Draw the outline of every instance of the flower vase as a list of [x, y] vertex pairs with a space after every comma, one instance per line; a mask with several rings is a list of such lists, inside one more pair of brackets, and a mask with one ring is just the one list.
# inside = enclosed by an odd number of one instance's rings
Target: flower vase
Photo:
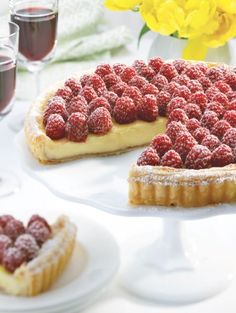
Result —
[[[171, 59], [177, 59], [182, 58], [182, 53], [187, 43], [187, 39], [181, 39], [171, 36], [163, 36], [158, 34], [154, 40], [150, 48], [149, 54], [149, 58], [153, 57], [158, 56], [166, 60]], [[217, 62], [229, 64], [235, 63], [233, 61], [234, 56], [232, 52], [233, 48], [231, 43], [226, 43], [224, 46], [216, 48], [209, 48], [208, 52], [204, 61], [211, 62]]]

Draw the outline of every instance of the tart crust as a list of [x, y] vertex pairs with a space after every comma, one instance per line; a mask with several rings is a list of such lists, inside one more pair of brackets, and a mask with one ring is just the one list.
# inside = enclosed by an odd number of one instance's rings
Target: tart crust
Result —
[[17, 296], [35, 296], [49, 289], [51, 285], [55, 282], [64, 270], [72, 254], [76, 238], [76, 226], [70, 222], [68, 218], [64, 216], [60, 216], [55, 223], [51, 226], [52, 230], [52, 238], [45, 242], [41, 248], [38, 256], [34, 259], [26, 264], [22, 264], [12, 275], [8, 272], [0, 265], [0, 288], [4, 290], [6, 293]]
[[207, 169], [196, 170], [184, 169], [177, 169], [168, 167], [156, 166], [143, 166], [133, 165], [129, 174], [129, 203], [137, 205], [155, 205], [168, 206], [191, 207], [196, 207], [205, 206], [211, 204], [236, 202], [236, 165], [232, 164], [221, 168], [219, 167], [214, 167]]

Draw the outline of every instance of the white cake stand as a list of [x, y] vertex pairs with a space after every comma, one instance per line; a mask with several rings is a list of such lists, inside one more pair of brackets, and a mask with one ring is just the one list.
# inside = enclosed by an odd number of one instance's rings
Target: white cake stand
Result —
[[[127, 176], [130, 166], [137, 158], [140, 153], [140, 149], [121, 155], [102, 158], [89, 158], [57, 165], [41, 165], [30, 155], [22, 133], [17, 136], [16, 141], [23, 166], [30, 175], [43, 183], [56, 195], [65, 199], [90, 205], [112, 214], [127, 216], [158, 217], [163, 219], [163, 225], [162, 234], [154, 243], [150, 244], [151, 238], [154, 238], [153, 234], [149, 237], [146, 233], [136, 238], [129, 249], [131, 257], [122, 276], [122, 283], [133, 294], [155, 301], [178, 303], [189, 303], [199, 301], [215, 295], [225, 289], [232, 279], [235, 267], [236, 252], [221, 240], [222, 234], [218, 231], [218, 237], [209, 238], [210, 229], [203, 234], [198, 233], [195, 244], [193, 235], [183, 233], [183, 221], [210, 217], [218, 215], [235, 213], [236, 209], [231, 205], [222, 205], [188, 209], [180, 208], [156, 207], [133, 207], [127, 204], [127, 193], [128, 189]], [[148, 237], [149, 244], [141, 248], [142, 242], [146, 242]], [[139, 248], [135, 249], [138, 242]]]

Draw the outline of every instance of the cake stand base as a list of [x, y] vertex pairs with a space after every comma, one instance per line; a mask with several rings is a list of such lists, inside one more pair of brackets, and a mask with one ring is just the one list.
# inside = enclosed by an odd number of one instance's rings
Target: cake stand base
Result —
[[[132, 293], [138, 296], [152, 301], [156, 301], [165, 303], [180, 304], [197, 302], [213, 296], [221, 292], [228, 286], [232, 279], [234, 270], [233, 258], [230, 258], [228, 249], [225, 245], [215, 238], [215, 240], [210, 242], [210, 247], [208, 237], [198, 238], [196, 242], [194, 237], [183, 237], [183, 222], [175, 220], [167, 219], [164, 221], [162, 237], [156, 242], [142, 249], [131, 251], [132, 247], [129, 247], [129, 253], [133, 257], [128, 262], [122, 276], [122, 283], [125, 288]], [[146, 234], [143, 236], [138, 236], [136, 240], [139, 246], [144, 243]]]

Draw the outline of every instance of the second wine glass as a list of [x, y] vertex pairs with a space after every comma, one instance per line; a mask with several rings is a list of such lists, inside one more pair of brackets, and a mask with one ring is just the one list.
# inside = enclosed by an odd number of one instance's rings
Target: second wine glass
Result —
[[19, 48], [19, 60], [21, 64], [27, 68], [30, 72], [34, 73], [35, 77], [36, 91], [38, 96], [40, 88], [40, 83], [39, 78], [40, 72], [46, 63], [47, 64], [53, 57], [57, 40], [58, 3], [58, 0], [37, 0], [33, 1], [19, 0], [9, 0], [10, 6], [11, 21], [15, 22], [20, 27]]

